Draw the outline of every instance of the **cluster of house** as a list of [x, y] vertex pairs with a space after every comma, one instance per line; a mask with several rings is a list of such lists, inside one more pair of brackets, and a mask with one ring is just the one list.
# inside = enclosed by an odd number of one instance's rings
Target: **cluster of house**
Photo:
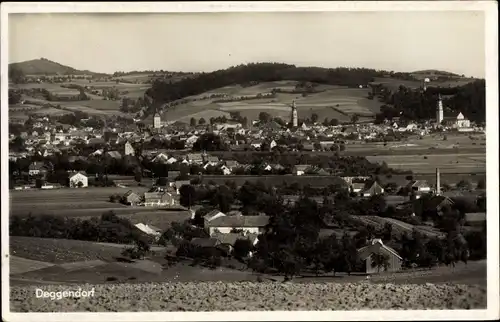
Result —
[[[263, 234], [269, 223], [269, 216], [263, 214], [254, 216], [244, 216], [238, 211], [232, 211], [226, 214], [218, 210], [213, 210], [204, 216], [204, 220], [203, 227], [207, 233], [207, 237], [203, 238], [193, 238], [190, 242], [192, 245], [203, 248], [216, 248], [229, 255], [233, 253], [235, 244], [239, 240], [247, 240], [249, 244], [255, 247], [259, 242], [259, 235]], [[372, 265], [372, 258], [374, 254], [383, 254], [387, 256], [388, 262], [382, 270], [389, 271], [397, 271], [401, 269], [403, 259], [395, 250], [385, 244], [379, 239], [373, 239], [368, 245], [359, 249], [358, 252], [359, 258], [365, 263], [364, 270], [367, 273], [376, 273], [382, 268]], [[143, 224], [138, 224], [137, 227], [143, 231], [152, 235], [159, 237], [159, 232]], [[246, 256], [250, 257], [254, 256], [251, 250]], [[194, 219], [194, 213], [192, 218]]]
[[187, 180], [178, 180], [169, 182], [165, 187], [159, 187], [157, 186], [153, 187], [148, 191], [142, 194], [139, 194], [131, 190], [127, 191], [122, 197], [123, 203], [133, 206], [156, 207], [166, 208], [171, 207], [179, 207], [179, 202], [180, 188], [184, 185], [189, 185], [191, 181]]
[[[431, 123], [411, 123], [401, 126], [396, 117], [391, 123], [379, 124], [364, 124], [325, 126], [320, 124], [308, 125], [304, 123], [296, 128], [287, 128], [274, 121], [261, 124], [257, 122], [248, 128], [244, 128], [241, 123], [231, 120], [224, 123], [191, 126], [181, 122], [166, 123], [162, 126], [138, 132], [135, 125], [121, 125], [113, 128], [97, 129], [83, 126], [79, 127], [53, 122], [46, 116], [33, 119], [33, 131], [20, 133], [20, 137], [24, 139], [26, 149], [30, 154], [40, 150], [43, 156], [59, 153], [64, 150], [69, 151], [77, 144], [85, 144], [91, 146], [133, 144], [137, 142], [147, 143], [152, 141], [175, 140], [183, 143], [186, 149], [191, 149], [201, 135], [210, 132], [220, 136], [226, 145], [232, 150], [258, 150], [262, 148], [271, 149], [275, 147], [281, 147], [285, 149], [294, 149], [290, 145], [279, 143], [281, 138], [292, 138], [301, 143], [301, 149], [305, 151], [327, 150], [344, 139], [355, 140], [369, 140], [395, 132], [406, 132], [423, 136], [429, 134], [433, 128]], [[443, 117], [443, 122], [446, 126], [460, 129], [464, 131], [485, 131], [481, 128], [472, 128], [470, 122], [460, 113], [454, 117]], [[134, 155], [133, 149], [125, 149], [118, 154], [125, 155]], [[155, 118], [155, 122], [163, 124], [161, 119]], [[10, 139], [14, 140], [15, 136], [11, 134]], [[103, 153], [97, 150], [96, 154]]]

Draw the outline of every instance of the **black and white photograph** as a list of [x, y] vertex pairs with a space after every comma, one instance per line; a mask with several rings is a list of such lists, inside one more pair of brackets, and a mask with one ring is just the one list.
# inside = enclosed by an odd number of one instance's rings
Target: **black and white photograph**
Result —
[[496, 1], [343, 2], [260, 2], [82, 3], [2, 3], [2, 308], [5, 321], [84, 321], [308, 319], [343, 320], [382, 319], [433, 319], [433, 314], [450, 319], [498, 319], [498, 240], [498, 22]]

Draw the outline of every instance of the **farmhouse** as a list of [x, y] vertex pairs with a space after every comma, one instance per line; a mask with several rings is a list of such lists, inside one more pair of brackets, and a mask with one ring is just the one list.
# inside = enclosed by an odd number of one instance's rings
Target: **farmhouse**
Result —
[[140, 196], [131, 190], [124, 194], [123, 199], [126, 204], [134, 206], [135, 205], [139, 204], [141, 200]]
[[230, 175], [232, 173], [231, 169], [226, 166], [227, 165], [222, 165], [220, 168], [221, 172], [222, 170], [223, 175]]
[[[226, 234], [215, 234], [212, 238], [217, 240], [217, 244], [223, 246], [225, 246], [229, 248], [229, 253], [232, 253], [234, 249], [234, 246], [237, 240], [249, 240], [252, 246], [256, 246], [258, 242], [258, 235], [256, 234], [251, 234], [243, 235], [240, 233], [230, 233]], [[247, 255], [252, 256], [252, 252], [251, 252]]]
[[208, 224], [209, 231], [210, 237], [216, 233], [230, 233], [233, 231], [241, 231], [244, 233], [248, 233], [259, 234], [263, 233], [264, 229], [269, 223], [269, 217], [264, 215], [259, 216], [222, 216], [218, 218], [212, 219]]
[[209, 230], [209, 223], [217, 218], [226, 216], [225, 214], [218, 210], [215, 209], [213, 210], [204, 216], [204, 225], [205, 229]]
[[69, 184], [70, 188], [77, 188], [88, 187], [88, 178], [85, 172], [81, 171], [70, 175], [69, 178]]
[[28, 172], [30, 176], [39, 175], [44, 175], [49, 171], [50, 171], [49, 167], [46, 165], [44, 163], [35, 161], [36, 162], [31, 163], [29, 167], [29, 172]]
[[368, 197], [376, 195], [383, 194], [384, 192], [384, 188], [382, 188], [378, 182], [374, 181], [367, 181], [364, 186], [362, 192], [362, 196], [364, 197]]
[[133, 156], [135, 155], [135, 151], [133, 147], [129, 141], [127, 141], [124, 146], [124, 155], [129, 155]]
[[304, 175], [305, 171], [311, 166], [308, 165], [295, 165], [293, 169], [293, 174], [298, 176], [303, 175]]
[[364, 262], [363, 268], [363, 272], [370, 274], [380, 272], [380, 271], [395, 272], [400, 270], [402, 265], [402, 257], [393, 249], [383, 244], [382, 239], [373, 239], [370, 245], [363, 247], [358, 250], [358, 255], [360, 260]]
[[196, 154], [188, 154], [186, 158], [187, 161], [191, 164], [202, 164], [203, 162], [203, 158], [202, 154], [198, 153], [194, 153]]
[[442, 123], [446, 126], [452, 127], [455, 128], [469, 128], [470, 126], [470, 120], [466, 118], [465, 117], [460, 111], [458, 114], [454, 113], [446, 113], [443, 119]]
[[159, 191], [155, 192], [146, 192], [144, 195], [144, 206], [147, 207], [154, 207], [171, 206], [175, 205], [175, 201], [174, 197], [170, 193], [162, 191]]
[[152, 162], [156, 163], [167, 164], [168, 164], [169, 158], [166, 154], [162, 153], [157, 154], [152, 160]]
[[430, 192], [431, 190], [431, 188], [427, 181], [423, 180], [413, 180], [408, 183], [407, 187], [410, 191], [417, 192]]
[[153, 226], [141, 223], [139, 223], [135, 225], [135, 227], [145, 233], [145, 234], [153, 236], [158, 237], [161, 235], [161, 231], [160, 229]]
[[365, 185], [365, 183], [359, 182], [353, 182], [352, 184], [351, 182], [350, 189], [351, 193], [359, 194], [364, 189]]

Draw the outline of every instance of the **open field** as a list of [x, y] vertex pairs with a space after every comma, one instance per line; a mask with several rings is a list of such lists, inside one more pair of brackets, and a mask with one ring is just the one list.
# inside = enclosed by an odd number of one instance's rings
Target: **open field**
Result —
[[[396, 79], [386, 78], [375, 78], [374, 83], [379, 83], [383, 84], [392, 90], [397, 90], [400, 85], [411, 88], [417, 88], [421, 86], [421, 81], [409, 81]], [[456, 87], [465, 85], [476, 80], [472, 78], [459, 78], [446, 81], [431, 81], [428, 85], [428, 87]]]
[[[274, 97], [228, 102], [217, 102], [220, 98], [198, 100], [167, 108], [164, 115], [166, 119], [183, 121], [192, 117], [197, 118], [196, 114], [207, 110], [218, 110], [226, 112], [238, 111], [243, 116], [252, 120], [257, 119], [260, 112], [266, 112], [276, 117], [288, 119], [290, 115], [292, 100], [296, 101], [299, 118], [310, 118], [313, 113], [317, 114], [321, 121], [325, 118], [331, 119], [335, 118], [341, 121], [349, 121], [351, 115], [356, 114], [369, 118], [379, 111], [381, 103], [367, 99], [369, 89], [350, 89], [337, 86], [321, 85], [322, 92], [308, 94], [304, 97], [298, 93], [277, 93]], [[254, 86], [244, 87], [239, 85], [229, 86], [185, 98], [189, 99], [200, 99], [211, 94], [225, 94], [231, 97], [264, 94], [270, 94], [273, 88], [280, 88], [284, 90], [294, 90], [297, 81], [284, 81], [282, 82], [265, 82]]]
[[[263, 176], [241, 175], [236, 176], [232, 175], [225, 176], [223, 175], [204, 175], [203, 180], [207, 183], [211, 181], [215, 182], [217, 184], [223, 184], [227, 181], [233, 181], [239, 186], [243, 185], [246, 181], [253, 182], [261, 181], [268, 185], [281, 185], [286, 182], [289, 185], [296, 183], [303, 185], [310, 185], [314, 187], [324, 187], [338, 181], [338, 177], [332, 176], [320, 176], [304, 175], [300, 176], [288, 175], [273, 175]], [[454, 184], [462, 180], [466, 180], [476, 184], [481, 179], [485, 179], [486, 175], [485, 173], [472, 174], [463, 173], [459, 174], [453, 173], [441, 173], [441, 184]], [[402, 185], [407, 184], [406, 175], [393, 175], [389, 177], [380, 175], [381, 184], [392, 182]], [[413, 177], [418, 180], [425, 180], [430, 184], [434, 186], [436, 182], [434, 173], [427, 173], [425, 174], [415, 174]]]
[[72, 114], [72, 112], [64, 110], [53, 108], [41, 108], [43, 109], [33, 110], [35, 111], [30, 111], [29, 114], [42, 115], [54, 116], [58, 116], [68, 114]]
[[[100, 216], [103, 212], [111, 210], [121, 213], [129, 213], [144, 209], [143, 207], [139, 208], [130, 207], [117, 203], [113, 203], [109, 202], [109, 196], [113, 194], [123, 194], [130, 189], [117, 188], [113, 187], [111, 188], [65, 189], [43, 190], [38, 189], [21, 191], [10, 191], [10, 211], [11, 215], [46, 214], [73, 216]], [[138, 193], [143, 192], [148, 188], [138, 187], [132, 190]]]
[[[221, 267], [214, 270], [197, 266], [190, 266], [186, 261], [167, 268], [164, 256], [165, 248], [154, 246], [152, 258], [129, 263], [116, 261], [125, 245], [109, 244], [81, 241], [23, 237], [10, 237], [10, 265], [11, 303], [13, 311], [41, 310], [46, 311], [91, 311], [186, 310], [190, 311], [209, 310], [250, 310], [267, 309], [280, 310], [313, 309], [420, 308], [483, 308], [486, 304], [485, 290], [486, 286], [486, 261], [470, 262], [466, 265], [460, 263], [454, 268], [441, 266], [431, 270], [412, 270], [374, 275], [368, 283], [363, 275], [355, 274], [348, 276], [343, 273], [313, 276], [307, 274], [295, 277], [291, 283], [256, 282], [259, 275], [263, 280], [282, 281], [282, 276], [256, 274], [244, 269], [240, 270]], [[69, 285], [77, 285], [83, 289], [95, 287], [97, 296], [89, 299], [52, 301], [48, 299], [37, 299], [33, 294], [35, 286], [57, 291], [60, 286], [68, 289]], [[166, 296], [169, 301], [158, 301]]]
[[435, 173], [435, 169], [439, 168], [441, 173], [485, 173], [486, 169], [485, 154], [454, 154], [432, 155], [413, 155], [399, 155], [367, 156], [368, 161], [375, 163], [379, 163], [386, 162], [390, 168], [401, 170], [412, 170], [414, 174], [425, 173]]
[[[111, 194], [123, 194], [132, 189], [113, 187], [91, 187], [89, 188], [73, 189], [67, 188], [48, 190], [37, 190], [39, 189], [20, 191], [10, 191], [10, 197], [13, 205], [31, 203], [60, 203], [71, 202], [75, 203], [80, 202], [85, 202], [108, 201]], [[148, 189], [144, 187], [138, 187], [133, 189], [134, 192], [141, 193], [146, 192]]]
[[[418, 309], [486, 309], [486, 288], [477, 286], [455, 285], [407, 285], [356, 283], [343, 284], [329, 283], [300, 284], [294, 283], [254, 283], [250, 282], [230, 283], [215, 282], [198, 283], [163, 283], [107, 285], [82, 285], [82, 289], [89, 290], [95, 287], [95, 297], [76, 299], [68, 298], [54, 301], [49, 298], [38, 298], [34, 297], [35, 287], [11, 287], [11, 310], [15, 312], [56, 312], [89, 311], [97, 312], [112, 311], [239, 311], [276, 310], [280, 311], [313, 310]], [[63, 287], [54, 286], [49, 290], [62, 291]], [[45, 290], [49, 287], [41, 287]]]
[[[93, 260], [112, 260], [114, 256], [120, 256], [120, 249], [116, 247], [85, 241], [61, 239], [38, 238], [32, 237], [10, 236], [9, 241], [10, 255], [22, 258], [40, 262], [57, 264]], [[11, 274], [19, 274], [21, 273], [11, 268]]]

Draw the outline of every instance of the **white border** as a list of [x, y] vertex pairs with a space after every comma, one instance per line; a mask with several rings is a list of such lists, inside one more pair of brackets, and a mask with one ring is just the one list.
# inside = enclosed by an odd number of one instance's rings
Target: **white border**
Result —
[[[2, 201], [2, 317], [7, 321], [65, 321], [69, 319], [76, 321], [133, 321], [137, 320], [160, 321], [167, 319], [173, 321], [204, 320], [208, 321], [295, 320], [403, 320], [408, 321], [416, 319], [449, 320], [499, 319], [499, 268], [498, 229], [499, 225], [498, 198], [498, 85], [498, 10], [496, 1], [382, 1], [364, 2], [360, 1], [338, 2], [303, 2], [218, 2], [136, 3], [57, 3], [23, 2], [1, 4], [1, 118], [1, 169], [3, 176], [1, 191]], [[262, 12], [275, 11], [468, 11], [470, 10], [485, 11], [486, 76], [487, 92], [486, 98], [487, 110], [487, 179], [488, 237], [488, 267], [487, 271], [488, 283], [488, 310], [439, 310], [405, 311], [353, 311], [331, 312], [308, 311], [238, 312], [178, 312], [164, 313], [160, 312], [132, 313], [9, 313], [9, 274], [8, 261], [4, 261], [8, 252], [8, 218], [9, 208], [7, 171], [8, 163], [8, 78], [7, 74], [8, 58], [8, 13], [23, 13], [120, 12], [136, 13], [141, 12], [237, 12], [258, 11]]]

